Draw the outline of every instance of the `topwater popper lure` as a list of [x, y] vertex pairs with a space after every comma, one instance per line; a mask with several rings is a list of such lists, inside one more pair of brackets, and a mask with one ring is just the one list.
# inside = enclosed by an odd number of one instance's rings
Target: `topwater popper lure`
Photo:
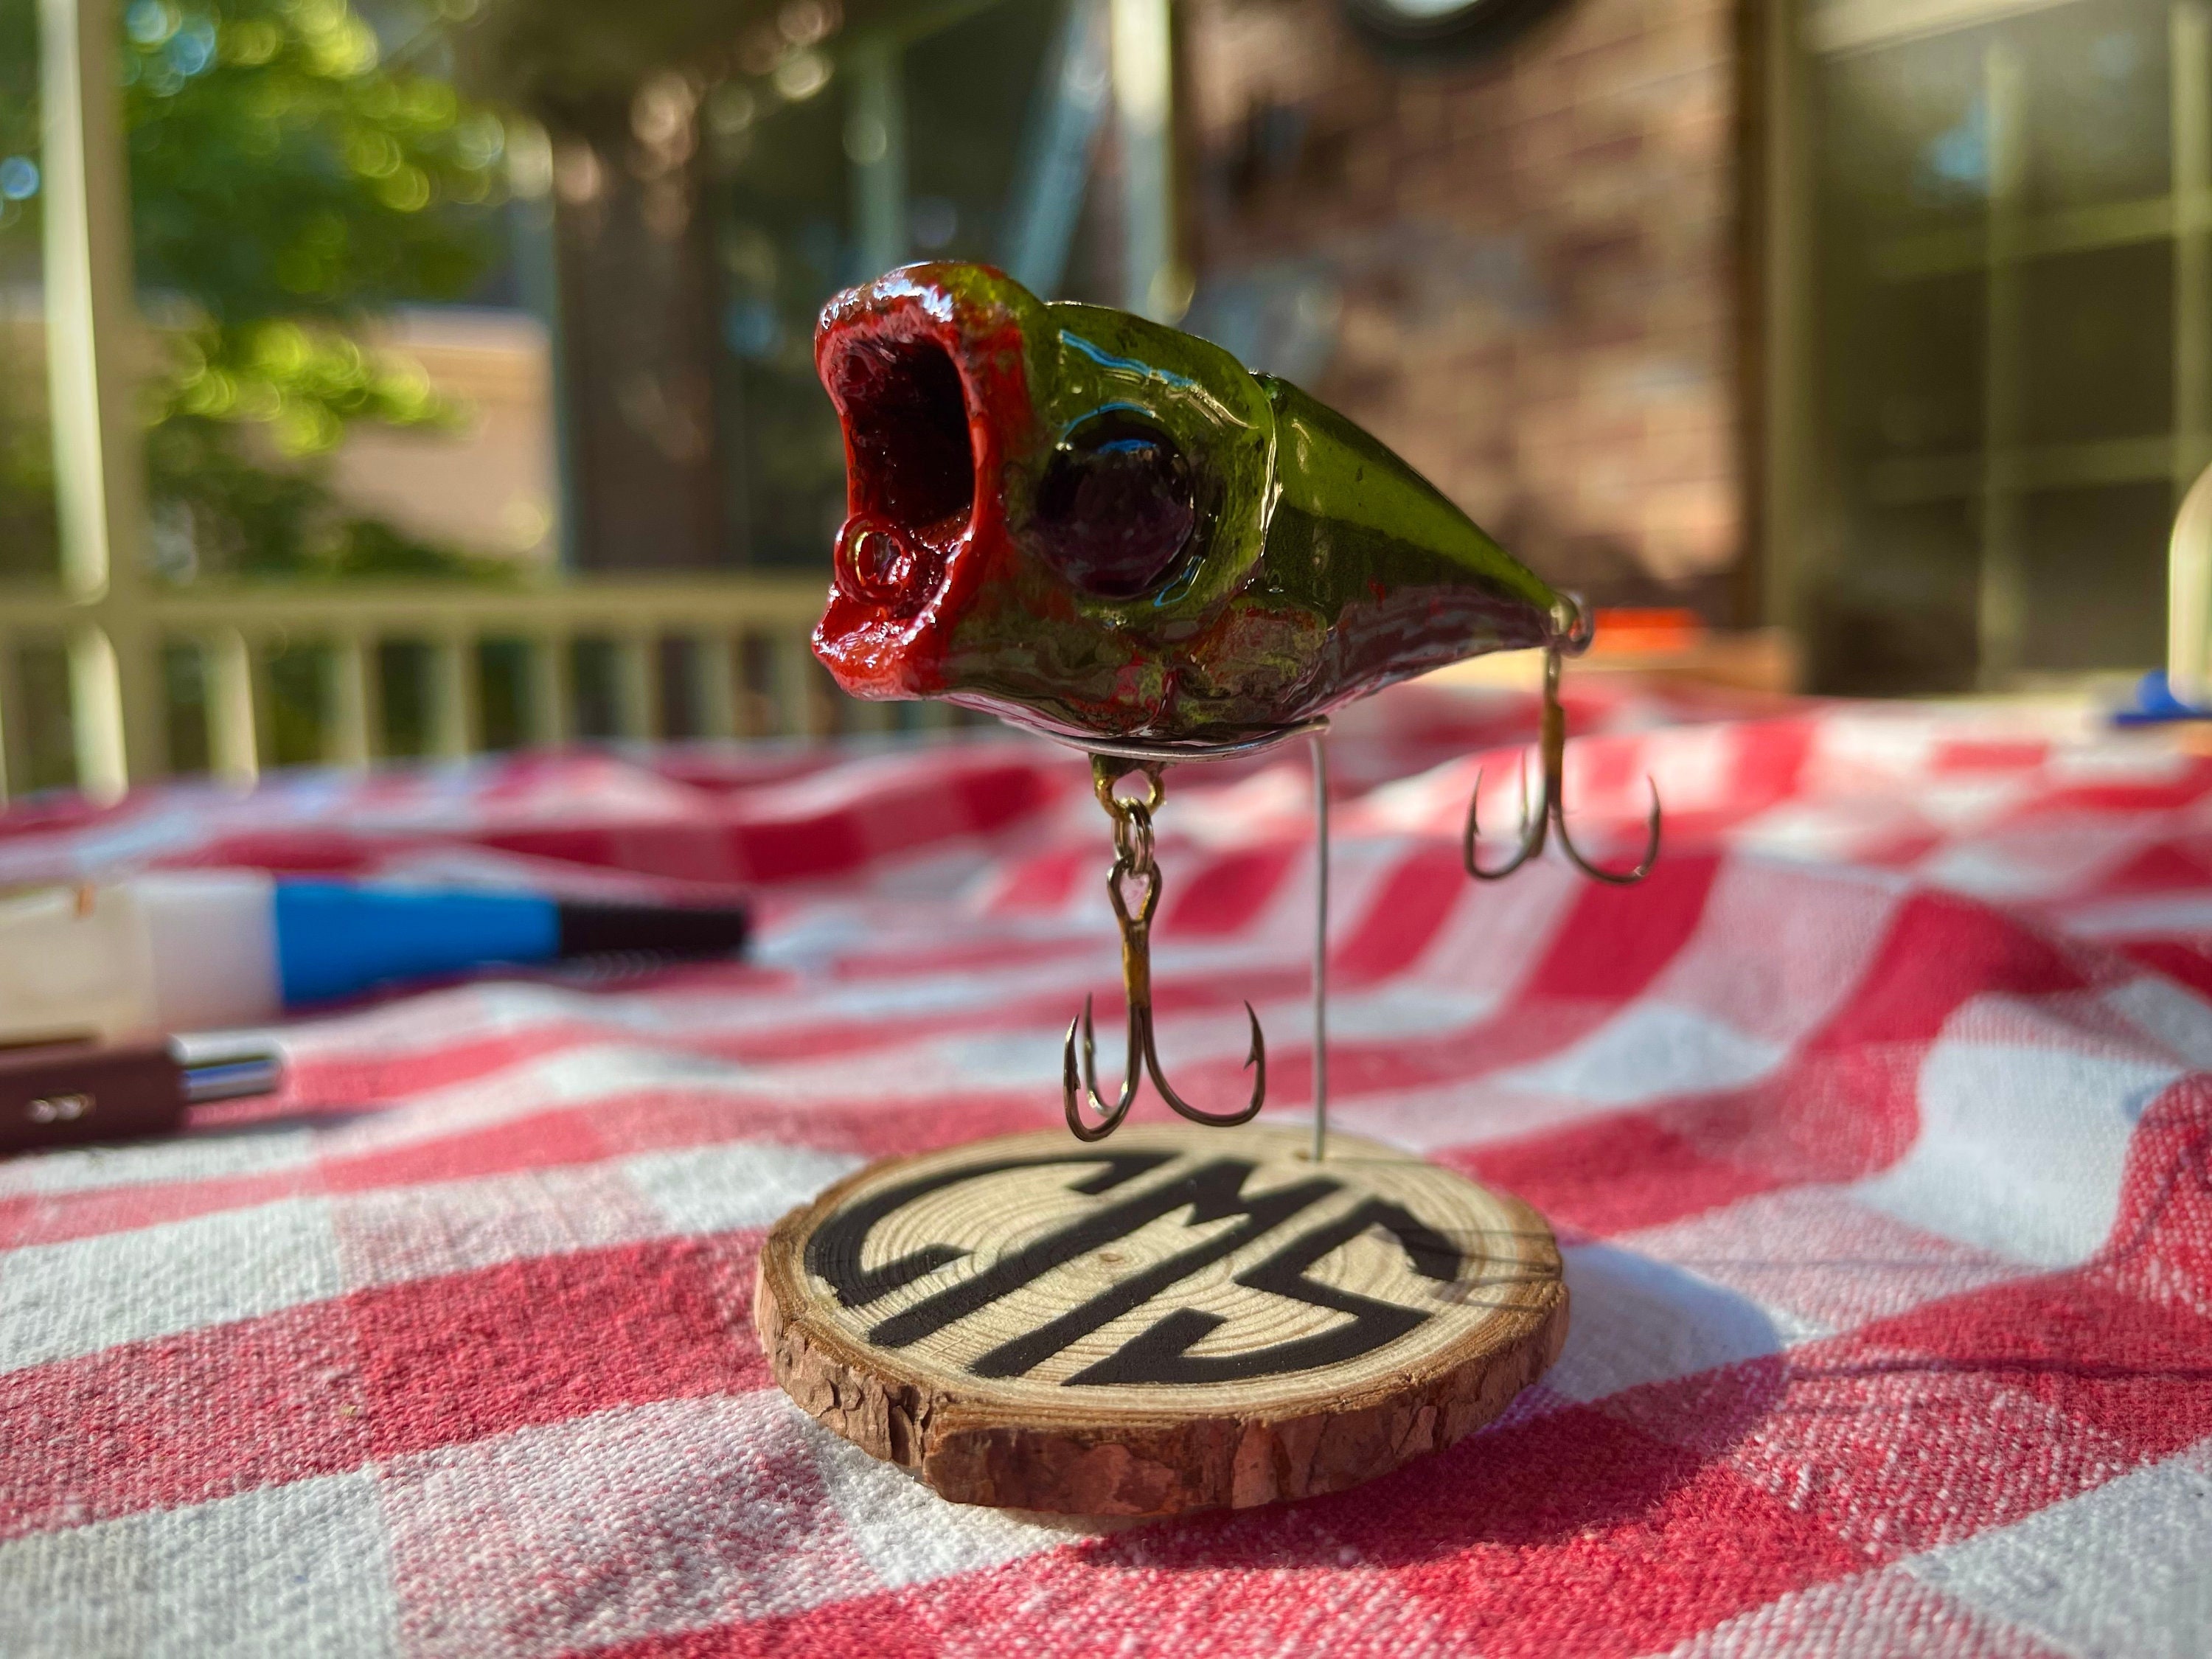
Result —
[[[1152, 1034], [1148, 932], [1160, 892], [1151, 831], [1165, 763], [1249, 751], [1320, 725], [1329, 710], [1395, 681], [1492, 650], [1541, 647], [1547, 653], [1541, 749], [1544, 793], [1503, 867], [1480, 864], [1472, 801], [1463, 844], [1468, 872], [1486, 880], [1508, 874], [1540, 850], [1551, 828], [1578, 867], [1604, 881], [1640, 880], [1656, 854], [1660, 817], [1655, 792], [1645, 858], [1626, 872], [1593, 867], [1567, 842], [1560, 794], [1565, 726], [1558, 698], [1559, 662], [1588, 646], [1590, 624], [1579, 606], [1520, 564], [1431, 485], [1372, 436], [1282, 379], [1249, 372], [1224, 349], [1163, 325], [1102, 307], [1040, 301], [997, 270], [970, 264], [904, 266], [831, 300], [817, 329], [816, 365], [844, 428], [849, 501], [815, 650], [845, 691], [866, 699], [947, 698], [1090, 750], [1098, 798], [1113, 817], [1117, 858], [1108, 886], [1123, 932], [1129, 1060], [1115, 1103], [1097, 1097], [1090, 1006], [1069, 1030], [1064, 1073], [1068, 1125], [1086, 1140], [1111, 1133], [1133, 1103], [1141, 1067], [1174, 1109], [1200, 1123], [1237, 1124], [1256, 1114], [1265, 1097], [1265, 1043], [1249, 1004], [1255, 1089], [1241, 1110], [1209, 1114], [1182, 1100], [1164, 1080]], [[1116, 795], [1117, 781], [1140, 769], [1149, 786], [1141, 798]]]

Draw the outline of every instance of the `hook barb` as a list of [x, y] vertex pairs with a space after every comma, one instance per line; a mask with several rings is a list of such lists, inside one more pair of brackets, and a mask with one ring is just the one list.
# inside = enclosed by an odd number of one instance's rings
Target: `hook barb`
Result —
[[1261, 1109], [1265, 1100], [1267, 1066], [1264, 1037], [1255, 1012], [1248, 1000], [1245, 1005], [1251, 1037], [1245, 1068], [1256, 1070], [1250, 1101], [1240, 1109], [1227, 1113], [1210, 1113], [1190, 1104], [1175, 1091], [1165, 1078], [1157, 1050], [1152, 1012], [1148, 1004], [1142, 1016], [1143, 1050], [1146, 1069], [1158, 1091], [1172, 1109], [1187, 1119], [1206, 1127], [1231, 1127], [1250, 1121]]
[[[1080, 1141], [1091, 1142], [1104, 1139], [1119, 1126], [1135, 1098], [1140, 1071], [1140, 1052], [1133, 1020], [1127, 1066], [1116, 1098], [1110, 1105], [1098, 1094], [1092, 999], [1087, 994], [1082, 1014], [1069, 1026], [1063, 1054], [1064, 1110], [1068, 1128]], [[1097, 1121], [1086, 1117], [1083, 1109], [1086, 1104]], [[1078, 1031], [1080, 1035], [1080, 1070], [1078, 1062]]]
[[1650, 793], [1650, 807], [1647, 820], [1647, 846], [1640, 860], [1631, 870], [1613, 871], [1591, 864], [1572, 843], [1561, 811], [1555, 811], [1552, 817], [1563, 850], [1576, 867], [1590, 878], [1613, 885], [1630, 885], [1642, 881], [1653, 869], [1660, 848], [1662, 828], [1662, 809], [1655, 782], [1647, 774], [1647, 786]]
[[1504, 865], [1486, 869], [1480, 863], [1478, 847], [1480, 792], [1484, 775], [1480, 769], [1470, 796], [1462, 844], [1463, 864], [1469, 876], [1485, 882], [1505, 878], [1542, 850], [1546, 840], [1549, 804], [1547, 800], [1531, 818], [1525, 754], [1520, 766], [1521, 807], [1520, 842], [1515, 852]]

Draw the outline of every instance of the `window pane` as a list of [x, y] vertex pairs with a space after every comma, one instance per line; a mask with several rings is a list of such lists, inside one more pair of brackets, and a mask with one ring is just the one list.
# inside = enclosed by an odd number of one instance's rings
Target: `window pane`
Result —
[[[2170, 203], [2171, 9], [2158, 0], [2074, 0], [1983, 26], [1893, 42], [1817, 61], [1812, 77], [1815, 359], [1807, 440], [1814, 488], [1811, 653], [1819, 683], [1839, 690], [1911, 691], [1999, 683], [2010, 673], [2148, 665], [2161, 653], [2164, 546], [2175, 492], [2177, 250]], [[1991, 634], [1982, 607], [1989, 582], [2015, 582], [2026, 632], [2016, 641]]]

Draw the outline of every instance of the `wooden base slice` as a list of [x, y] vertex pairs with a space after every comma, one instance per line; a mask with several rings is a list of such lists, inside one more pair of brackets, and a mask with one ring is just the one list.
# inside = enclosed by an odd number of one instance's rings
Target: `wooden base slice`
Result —
[[777, 1379], [799, 1404], [829, 1426], [958, 1502], [1099, 1516], [1156, 1515], [1265, 1503], [1346, 1488], [1455, 1441], [1492, 1419], [1555, 1358], [1566, 1332], [1567, 1296], [1553, 1235], [1528, 1206], [1403, 1153], [1339, 1135], [1322, 1165], [1310, 1161], [1308, 1131], [1255, 1126], [1227, 1132], [1181, 1125], [1129, 1127], [1088, 1147], [1054, 1129], [872, 1164], [779, 1222], [761, 1256], [755, 1318]]

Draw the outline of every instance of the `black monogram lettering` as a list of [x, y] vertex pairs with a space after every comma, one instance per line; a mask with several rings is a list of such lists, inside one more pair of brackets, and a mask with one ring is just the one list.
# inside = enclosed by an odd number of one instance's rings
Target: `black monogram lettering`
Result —
[[[1340, 1182], [1321, 1175], [1248, 1197], [1243, 1189], [1256, 1167], [1245, 1158], [1221, 1158], [1100, 1207], [878, 1322], [868, 1333], [870, 1341], [891, 1349], [908, 1346], [1012, 1293], [1054, 1269], [1182, 1210], [1188, 1227], [1239, 1218], [1242, 1222], [1127, 1277], [1029, 1333], [1001, 1343], [968, 1364], [978, 1377], [1020, 1376], [1112, 1322], [1142, 1307], [1208, 1265], [1225, 1259], [1342, 1188]], [[1374, 1228], [1395, 1237], [1417, 1273], [1449, 1284], [1462, 1265], [1458, 1248], [1400, 1205], [1370, 1198], [1331, 1222], [1297, 1237], [1236, 1277], [1237, 1285], [1350, 1316], [1349, 1324], [1238, 1354], [1194, 1355], [1188, 1350], [1224, 1322], [1219, 1315], [1189, 1308], [1173, 1310], [1102, 1360], [1066, 1379], [1069, 1384], [1202, 1383], [1272, 1376], [1352, 1360], [1404, 1335], [1430, 1317], [1427, 1313], [1317, 1283], [1308, 1272], [1334, 1250]], [[863, 1308], [961, 1258], [966, 1252], [944, 1244], [928, 1245], [870, 1271], [860, 1264], [866, 1240], [878, 1224], [922, 1198], [948, 1187], [1014, 1170], [1071, 1164], [1101, 1166], [1068, 1186], [1070, 1192], [1102, 1197], [1173, 1160], [1173, 1153], [1131, 1152], [1007, 1160], [954, 1169], [901, 1184], [836, 1215], [809, 1239], [805, 1262], [848, 1308]]]

